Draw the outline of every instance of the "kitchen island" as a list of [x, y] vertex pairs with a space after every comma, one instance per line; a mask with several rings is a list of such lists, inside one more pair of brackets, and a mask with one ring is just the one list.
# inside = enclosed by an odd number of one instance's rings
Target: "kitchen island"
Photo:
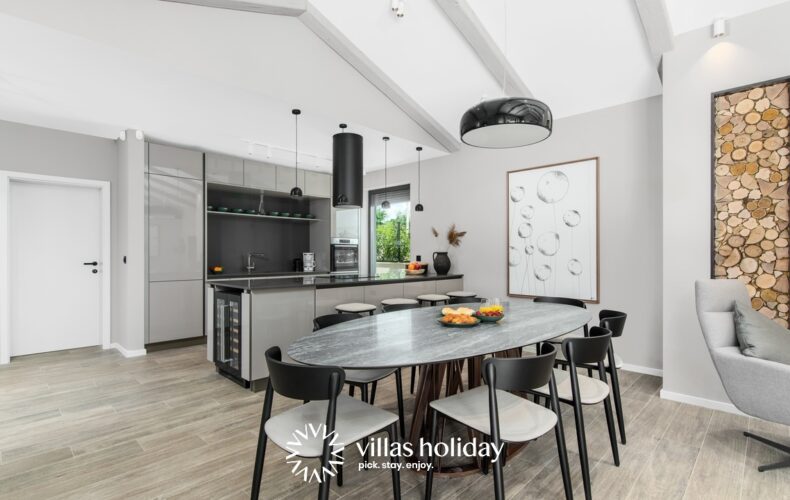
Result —
[[207, 282], [207, 305], [208, 359], [217, 363], [220, 372], [256, 390], [263, 388], [261, 383], [268, 375], [264, 354], [269, 347], [277, 345], [285, 351], [293, 342], [311, 332], [313, 317], [334, 313], [335, 305], [352, 302], [363, 302], [379, 307], [382, 300], [390, 298], [415, 298], [421, 294], [440, 293], [463, 289], [463, 274], [440, 275], [431, 274], [410, 276], [402, 272], [371, 276], [356, 276], [296, 275], [242, 279], [214, 280]]

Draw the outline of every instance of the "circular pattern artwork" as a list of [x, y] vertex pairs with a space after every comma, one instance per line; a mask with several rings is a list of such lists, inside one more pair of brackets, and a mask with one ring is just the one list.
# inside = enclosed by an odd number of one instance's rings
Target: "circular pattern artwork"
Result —
[[574, 276], [578, 276], [582, 274], [583, 270], [581, 262], [577, 259], [574, 258], [569, 261], [567, 267], [568, 271]]
[[531, 244], [526, 244], [524, 249], [526, 254], [528, 255], [532, 255], [534, 252], [534, 246]]
[[543, 265], [538, 266], [535, 270], [534, 274], [537, 280], [544, 282], [548, 280], [551, 277], [552, 271], [551, 267], [548, 265], [543, 264]]
[[521, 202], [525, 194], [525, 190], [523, 186], [513, 187], [510, 191], [510, 199], [515, 203]]
[[545, 232], [538, 237], [537, 242], [537, 247], [540, 253], [546, 256], [553, 256], [558, 252], [560, 245], [560, 240], [559, 235], [555, 232]]
[[509, 248], [509, 267], [517, 267], [521, 262], [521, 254], [516, 247], [511, 245]]
[[526, 238], [524, 239], [531, 237], [533, 230], [532, 225], [528, 223], [524, 223], [519, 226], [518, 231], [518, 235], [522, 238]]
[[553, 204], [563, 199], [569, 190], [569, 181], [567, 175], [560, 171], [549, 171], [539, 179], [537, 187], [537, 195], [539, 199], [546, 203]]
[[574, 210], [567, 210], [563, 215], [563, 221], [567, 227], [574, 227], [578, 226], [581, 221], [581, 216], [578, 211]]
[[523, 218], [527, 220], [531, 220], [534, 216], [535, 210], [533, 205], [525, 205], [525, 206], [521, 208], [520, 213]]

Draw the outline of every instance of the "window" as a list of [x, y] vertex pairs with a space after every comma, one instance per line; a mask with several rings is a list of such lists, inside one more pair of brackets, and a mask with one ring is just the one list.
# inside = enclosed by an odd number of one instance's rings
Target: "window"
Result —
[[[369, 239], [370, 243], [369, 251], [371, 275], [385, 275], [404, 268], [404, 264], [410, 261], [410, 194], [409, 185], [388, 188], [385, 195], [384, 189], [374, 190], [369, 191], [370, 231]], [[381, 205], [385, 200], [389, 201], [391, 207], [384, 209]]]

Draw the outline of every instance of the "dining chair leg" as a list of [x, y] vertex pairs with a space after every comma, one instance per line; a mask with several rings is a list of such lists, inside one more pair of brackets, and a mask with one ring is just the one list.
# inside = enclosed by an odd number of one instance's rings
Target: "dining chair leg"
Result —
[[404, 408], [403, 401], [402, 378], [402, 371], [399, 367], [395, 372], [396, 384], [396, 392], [399, 418], [400, 434], [401, 439], [405, 439], [405, 425]]
[[[398, 465], [399, 463], [399, 459], [398, 454], [390, 453], [390, 461], [393, 466], [391, 470], [393, 487], [393, 498], [396, 500], [400, 500], [401, 496], [400, 485], [400, 477]], [[390, 443], [399, 442], [397, 424], [394, 423], [388, 427], [388, 437]]]
[[612, 347], [610, 345], [609, 362], [609, 369], [611, 377], [611, 382], [614, 402], [618, 425], [621, 442], [624, 446], [626, 443], [626, 438], [624, 418], [619, 383], [619, 377], [616, 366], [614, 364], [614, 352]]
[[416, 371], [416, 366], [412, 366], [411, 369], [410, 391], [410, 394], [414, 394], [415, 385]]
[[609, 436], [613, 455], [613, 459], [616, 466], [620, 465], [619, 455], [617, 441], [617, 437], [615, 427], [611, 401], [608, 395], [604, 401], [604, 405]]
[[353, 398], [354, 396], [355, 390], [355, 386], [353, 385], [349, 385], [349, 396]]
[[338, 487], [342, 487], [343, 485], [343, 463], [344, 459], [343, 454], [343, 450], [340, 450], [338, 453], [340, 464], [338, 464], [337, 472], [336, 481]]
[[[572, 383], [574, 413], [576, 428], [578, 448], [582, 473], [583, 485], [586, 500], [592, 500], [589, 464], [587, 450], [585, 429], [581, 402], [577, 383]], [[572, 382], [577, 380], [573, 373], [575, 373], [575, 367], [571, 366], [571, 372]]]
[[[363, 383], [360, 387], [361, 394], [361, 398], [363, 402], [367, 403], [369, 402], [368, 397], [368, 385]], [[366, 450], [363, 456], [364, 463], [369, 461], [369, 452], [367, 451], [368, 447], [365, 447]], [[363, 439], [364, 444], [369, 442], [369, 437]]]
[[[425, 490], [425, 494], [424, 496], [425, 500], [430, 500], [432, 492], [432, 485], [434, 470], [435, 458], [432, 454], [429, 459], [429, 466], [426, 472]], [[431, 428], [430, 441], [431, 445], [435, 445], [438, 428], [438, 418], [437, 411], [431, 408], [430, 413]]]
[[[505, 497], [504, 492], [503, 467], [503, 457], [505, 453], [503, 446], [503, 451], [498, 460], [492, 461], [493, 469], [493, 476], [494, 486], [495, 500], [504, 500]], [[503, 444], [499, 443], [492, 439], [491, 445], [497, 447]]]
[[569, 466], [563, 425], [561, 411], [558, 400], [555, 395], [552, 399], [551, 404], [553, 410], [557, 416], [557, 423], [555, 426], [555, 437], [564, 490], [566, 500], [572, 500], [573, 496], [573, 490], [571, 482]]
[[369, 404], [374, 405], [375, 398], [376, 394], [377, 385], [377, 381], [373, 381], [371, 385], [371, 390]]
[[258, 500], [260, 489], [264, 464], [267, 441], [267, 436], [265, 430], [265, 424], [271, 414], [271, 410], [273, 401], [273, 391], [269, 381], [264, 401], [259, 431], [255, 462], [253, 472], [253, 481], [251, 489], [251, 500]]

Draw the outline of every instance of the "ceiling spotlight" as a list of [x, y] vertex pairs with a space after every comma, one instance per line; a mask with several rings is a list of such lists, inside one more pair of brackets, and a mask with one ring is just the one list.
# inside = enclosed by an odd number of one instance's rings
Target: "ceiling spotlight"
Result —
[[247, 154], [250, 156], [254, 155], [253, 154], [253, 143], [249, 141], [247, 149]]
[[712, 38], [718, 38], [723, 37], [727, 35], [727, 20], [724, 18], [719, 18], [714, 20], [712, 27]]
[[396, 11], [396, 17], [399, 18], [403, 18], [405, 13], [405, 2], [404, 0], [400, 0], [397, 7]]
[[399, 6], [401, 2], [401, 0], [392, 0], [391, 3], [391, 9], [393, 12], [397, 11]]

